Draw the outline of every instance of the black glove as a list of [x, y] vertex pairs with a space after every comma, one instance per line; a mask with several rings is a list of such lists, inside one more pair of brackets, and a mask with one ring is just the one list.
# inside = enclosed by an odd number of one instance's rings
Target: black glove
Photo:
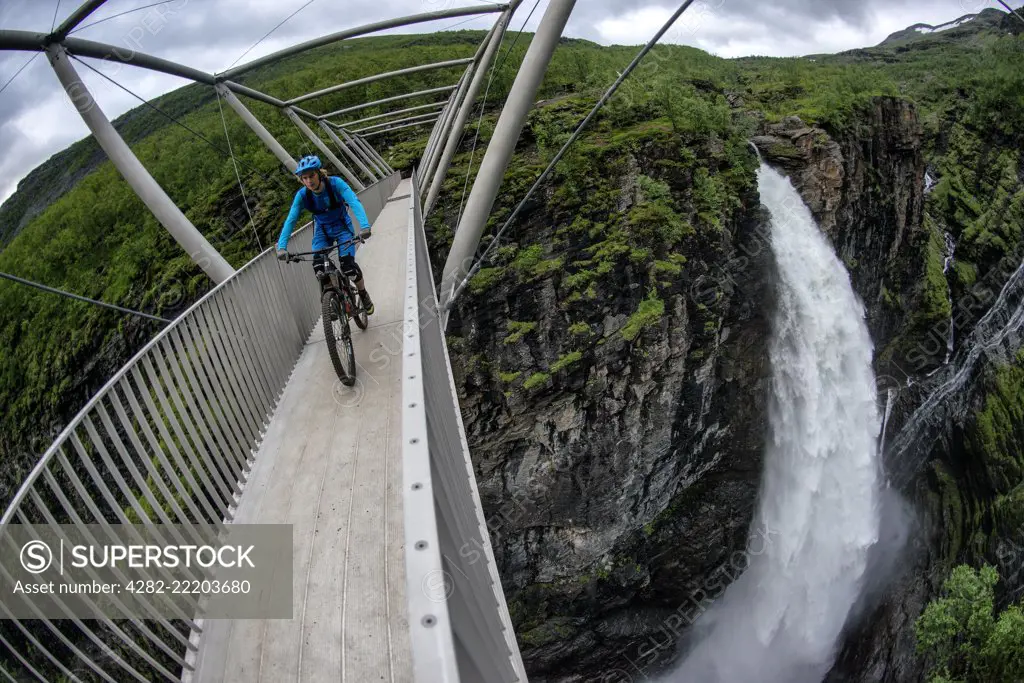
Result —
[[284, 261], [288, 259], [288, 252], [284, 249], [277, 249], [277, 259]]

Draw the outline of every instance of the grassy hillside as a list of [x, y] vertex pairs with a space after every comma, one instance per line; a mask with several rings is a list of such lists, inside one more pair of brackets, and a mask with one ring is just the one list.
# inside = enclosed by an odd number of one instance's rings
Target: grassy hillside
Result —
[[[901, 94], [918, 102], [927, 126], [930, 162], [944, 176], [935, 192], [937, 206], [965, 245], [962, 278], [981, 276], [988, 261], [1020, 239], [990, 214], [1020, 211], [1020, 189], [1015, 189], [1024, 120], [1020, 38], [991, 31], [962, 42], [917, 41], [914, 51], [883, 47], [818, 58], [721, 60], [693, 48], [659, 45], [605, 109], [600, 124], [612, 131], [661, 118], [688, 135], [743, 134], [744, 118], [729, 115], [733, 108], [761, 110], [770, 119], [796, 113], [809, 121], [839, 126], [854, 105], [876, 94]], [[48, 186], [63, 183], [71, 188], [26, 225], [0, 254], [0, 269], [113, 303], [172, 317], [210, 286], [106, 160], [75, 182], [98, 158], [94, 144], [86, 139], [38, 170], [3, 209], [15, 213]], [[5, 282], [0, 283], [0, 342], [6, 350], [0, 361], [0, 456], [5, 464], [1, 503], [51, 436], [157, 326]], [[209, 88], [193, 84], [155, 102], [213, 144], [207, 143], [144, 106], [123, 116], [118, 124], [141, 160], [189, 218], [236, 268], [274, 240], [296, 184], [237, 117], [225, 110], [228, 131], [257, 227], [250, 228], [226, 144], [217, 102]], [[452, 32], [437, 35], [381, 37], [355, 40], [317, 50], [317, 59], [294, 57], [250, 74], [244, 83], [284, 99], [350, 79], [416, 64], [472, 55], [483, 32]], [[634, 56], [635, 47], [601, 47], [585, 41], [563, 40], [539, 94], [545, 101], [574, 94], [581, 104], [531, 129], [553, 153], [586, 108]], [[368, 100], [453, 82], [456, 72], [427, 72], [350, 89], [309, 104], [312, 111], [327, 111]], [[249, 103], [252, 110], [295, 156], [312, 150], [292, 124], [265, 104]], [[405, 130], [383, 146], [395, 167], [408, 167], [418, 155], [428, 128]], [[495, 76], [489, 100], [491, 109], [502, 102], [529, 41], [525, 35]], [[508, 178], [522, 192], [531, 179], [515, 168]], [[592, 163], [568, 164], [561, 174], [587, 173]]]

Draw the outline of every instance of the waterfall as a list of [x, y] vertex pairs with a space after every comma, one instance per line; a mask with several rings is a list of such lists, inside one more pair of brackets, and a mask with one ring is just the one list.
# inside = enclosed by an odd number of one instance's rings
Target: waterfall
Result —
[[944, 234], [945, 255], [943, 266], [943, 273], [946, 277], [947, 283], [947, 297], [950, 304], [951, 313], [949, 323], [949, 329], [947, 337], [947, 353], [944, 361], [944, 365], [949, 363], [953, 355], [954, 343], [954, 329], [952, 289], [948, 282], [948, 271], [954, 260], [956, 243], [951, 234], [947, 230]]
[[886, 393], [886, 399], [879, 439], [878, 453], [884, 453], [885, 449], [885, 438], [891, 413], [893, 401], [898, 392], [894, 387], [888, 387]]
[[833, 663], [840, 634], [862, 590], [869, 550], [879, 537], [880, 512], [878, 449], [879, 417], [872, 365], [872, 343], [864, 321], [864, 309], [851, 287], [849, 276], [789, 180], [762, 163], [757, 175], [761, 200], [771, 213], [771, 246], [778, 268], [778, 301], [770, 344], [773, 397], [768, 408], [771, 433], [766, 445], [764, 474], [753, 530], [766, 530], [771, 541], [763, 552], [749, 558], [748, 568], [697, 623], [694, 643], [678, 668], [665, 679], [672, 682], [729, 683], [754, 680], [764, 683], [819, 683]]

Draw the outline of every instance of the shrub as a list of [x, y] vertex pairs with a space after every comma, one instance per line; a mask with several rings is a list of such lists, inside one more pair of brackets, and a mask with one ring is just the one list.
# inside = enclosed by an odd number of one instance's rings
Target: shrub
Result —
[[994, 588], [999, 579], [996, 569], [986, 564], [979, 572], [966, 565], [957, 566], [944, 583], [942, 596], [931, 601], [914, 624], [918, 652], [934, 657], [934, 664], [929, 673], [929, 682], [960, 681], [967, 683], [990, 683], [1024, 680], [1024, 613], [1019, 605], [1010, 606], [996, 618], [994, 611]]

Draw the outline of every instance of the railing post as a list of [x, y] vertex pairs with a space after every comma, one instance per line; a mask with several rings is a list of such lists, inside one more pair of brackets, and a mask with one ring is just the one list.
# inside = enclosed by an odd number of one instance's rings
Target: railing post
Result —
[[513, 84], [481, 164], [462, 217], [454, 236], [453, 244], [444, 267], [440, 287], [441, 301], [446, 323], [448, 306], [453, 290], [468, 273], [472, 260], [525, 121], [562, 32], [575, 5], [575, 0], [551, 0]]
[[338, 132], [345, 141], [348, 148], [365, 160], [376, 177], [385, 178], [388, 174], [377, 162], [372, 156], [367, 153], [365, 149], [360, 146], [344, 129], [339, 128]]
[[344, 176], [352, 187], [354, 191], [360, 191], [366, 188], [358, 179], [340, 160], [327, 146], [318, 135], [314, 133], [291, 107], [281, 109], [293, 122]]
[[459, 83], [457, 83], [444, 107], [435, 122], [420, 161], [420, 168], [425, 168], [430, 156], [439, 136], [443, 121], [449, 110], [462, 82], [461, 77]]
[[[432, 177], [434, 173], [442, 152], [452, 135], [452, 124], [468, 89], [474, 70], [475, 64], [471, 64], [463, 75], [458, 87], [449, 106], [445, 111], [441, 127], [433, 148], [424, 168], [424, 180]], [[426, 183], [419, 196], [421, 201], [425, 197]]]
[[178, 243], [215, 283], [219, 283], [229, 278], [235, 270], [186, 217], [140, 162], [103, 113], [76, 72], [63, 45], [51, 44], [46, 49], [47, 56], [58, 78], [88, 127], [113, 164], [139, 197]]
[[[448, 138], [438, 167], [431, 181], [426, 201], [424, 205], [424, 214], [428, 216], [439, 194], [442, 184], [461, 139], [467, 121], [482, 87], [485, 78], [496, 54], [503, 35], [511, 18], [511, 8], [500, 16], [477, 68]], [[424, 175], [425, 179], [431, 177]]]
[[359, 134], [352, 133], [351, 136], [356, 142], [363, 147], [369, 156], [377, 161], [388, 174], [394, 173], [394, 169], [386, 161], [378, 151], [372, 146]]
[[215, 87], [216, 90], [236, 113], [274, 154], [289, 171], [293, 173], [297, 165], [296, 161], [228, 87], [219, 82]]
[[376, 182], [378, 179], [375, 173], [369, 169], [360, 157], [347, 145], [343, 142], [325, 122], [321, 120], [319, 124], [339, 149], [343, 151], [369, 178], [371, 184]]

